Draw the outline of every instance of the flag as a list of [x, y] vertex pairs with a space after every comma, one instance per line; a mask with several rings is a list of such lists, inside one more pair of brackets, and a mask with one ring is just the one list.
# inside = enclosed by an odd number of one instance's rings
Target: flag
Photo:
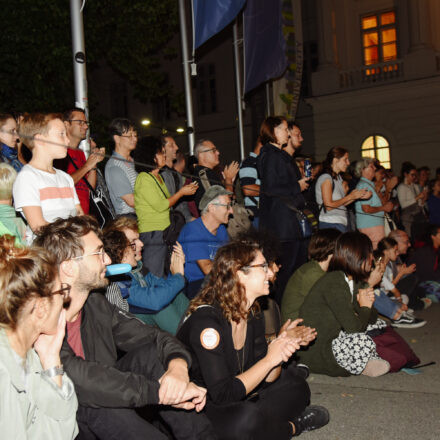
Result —
[[213, 36], [223, 29], [234, 20], [246, 2], [246, 0], [193, 0], [193, 10], [194, 48], [196, 49]]
[[246, 8], [244, 10], [244, 42], [245, 74], [245, 93], [249, 92], [261, 84], [271, 79], [279, 77], [283, 74], [287, 66], [286, 49], [286, 43], [282, 31], [282, 17], [281, 13], [282, 7], [281, 0], [247, 0]]

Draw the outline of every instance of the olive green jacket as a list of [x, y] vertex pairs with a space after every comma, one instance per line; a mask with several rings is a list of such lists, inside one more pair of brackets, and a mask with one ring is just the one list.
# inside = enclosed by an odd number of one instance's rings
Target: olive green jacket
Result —
[[332, 351], [332, 341], [339, 336], [340, 331], [343, 330], [347, 333], [354, 333], [365, 332], [369, 323], [375, 323], [377, 319], [377, 312], [374, 308], [360, 307], [357, 298], [358, 289], [365, 286], [360, 284], [354, 284], [353, 295], [352, 297], [349, 286], [342, 271], [328, 272], [316, 282], [305, 299], [300, 311], [300, 315], [304, 320], [304, 324], [317, 329], [317, 339], [304, 349], [299, 352], [301, 362], [306, 363], [312, 372], [334, 376], [347, 376], [351, 374], [337, 364]]
[[286, 286], [283, 296], [281, 307], [281, 311], [283, 322], [290, 318], [292, 320], [302, 317], [299, 312], [305, 298], [317, 280], [321, 278], [325, 273], [315, 260], [311, 260], [298, 268], [290, 278]]

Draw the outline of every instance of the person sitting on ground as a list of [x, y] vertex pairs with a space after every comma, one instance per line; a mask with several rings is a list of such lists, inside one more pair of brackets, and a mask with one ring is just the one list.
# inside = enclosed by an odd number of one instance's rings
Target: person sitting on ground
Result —
[[393, 327], [406, 328], [418, 328], [425, 325], [426, 321], [414, 317], [412, 309], [408, 308], [409, 299], [407, 295], [401, 293], [394, 283], [393, 265], [396, 261], [398, 257], [398, 246], [396, 241], [390, 237], [386, 237], [379, 242], [377, 249], [374, 253], [376, 263], [383, 266], [383, 273], [379, 288], [374, 291], [376, 295], [374, 305], [379, 313], [391, 319], [391, 324]]
[[163, 440], [167, 437], [136, 413], [135, 408], [147, 407], [149, 414], [154, 421], [153, 406], [178, 440], [203, 439], [214, 439], [211, 425], [204, 415], [182, 409], [201, 411], [204, 406], [206, 391], [189, 381], [188, 370], [191, 364], [191, 356], [181, 343], [168, 333], [145, 324], [134, 316], [109, 303], [101, 293], [93, 291], [107, 286], [106, 266], [112, 262], [103, 249], [102, 234], [96, 221], [90, 215], [58, 220], [42, 228], [36, 242], [56, 256], [61, 281], [71, 284], [71, 303], [66, 313], [67, 329], [61, 352], [61, 362], [74, 383], [79, 402], [77, 417], [81, 438], [120, 439], [130, 439], [151, 438]]
[[110, 195], [111, 201], [117, 215], [128, 214], [135, 215], [133, 191], [137, 175], [131, 154], [136, 148], [138, 137], [135, 126], [130, 120], [123, 118], [116, 118], [110, 123], [109, 128], [110, 135], [115, 145], [115, 148], [105, 167], [105, 179]]
[[16, 178], [17, 173], [13, 167], [5, 163], [0, 163], [0, 226], [1, 228], [0, 235], [8, 234], [15, 237], [15, 244], [18, 246], [23, 246], [26, 242], [26, 226], [21, 218], [17, 217], [14, 209], [12, 206], [12, 192], [13, 184]]
[[67, 151], [67, 147], [69, 142], [61, 115], [56, 113], [44, 114], [26, 114], [20, 124], [20, 136], [23, 137], [32, 153], [32, 160], [22, 168], [14, 183], [13, 190], [14, 205], [17, 212], [21, 212], [28, 224], [26, 235], [28, 245], [33, 241], [35, 231], [58, 218], [64, 218], [83, 214], [75, 188], [72, 177], [66, 173], [53, 167], [53, 160], [65, 158]]
[[[136, 213], [138, 220], [140, 239], [144, 245], [142, 257], [144, 267], [158, 277], [163, 277], [167, 270], [166, 265], [169, 248], [164, 239], [164, 230], [170, 226], [171, 217], [170, 216], [171, 210], [182, 197], [194, 194], [198, 187], [196, 182], [185, 185], [171, 195], [160, 173], [161, 168], [166, 165], [164, 150], [160, 139], [152, 136], [142, 139], [136, 158], [152, 168], [139, 173], [134, 188], [134, 196]], [[186, 221], [182, 219], [182, 226]]]
[[70, 286], [61, 284], [58, 276], [54, 257], [43, 249], [15, 248], [13, 236], [3, 235], [0, 239], [0, 416], [1, 435], [5, 439], [27, 439], [70, 440], [75, 438], [78, 432], [76, 420], [76, 412], [78, 405], [73, 383], [64, 372], [60, 358], [60, 351], [65, 331], [66, 314], [62, 307], [68, 303]]
[[194, 147], [194, 154], [197, 160], [197, 163], [194, 168], [194, 175], [197, 176], [198, 187], [194, 197], [197, 208], [198, 207], [203, 196], [208, 187], [214, 185], [223, 185], [225, 189], [232, 192], [235, 179], [239, 170], [239, 166], [238, 162], [234, 161], [224, 167], [222, 173], [220, 174], [214, 170], [219, 164], [220, 152], [211, 140], [203, 139], [197, 142]]
[[186, 224], [182, 229], [177, 241], [181, 244], [186, 258], [185, 267], [185, 276], [188, 282], [186, 294], [191, 300], [198, 292], [206, 275], [211, 271], [212, 266], [212, 262], [219, 247], [228, 242], [229, 239], [225, 225], [228, 223], [230, 214], [232, 214], [232, 209], [230, 196], [233, 194], [221, 186], [217, 185], [212, 185], [204, 194], [199, 205], [201, 216], [192, 222]]
[[299, 347], [300, 339], [289, 337], [284, 329], [268, 346], [264, 334], [264, 320], [255, 301], [259, 296], [269, 295], [269, 277], [273, 275], [263, 255], [257, 246], [241, 242], [232, 242], [220, 248], [216, 254], [208, 281], [198, 296], [191, 302], [189, 310], [177, 334], [178, 338], [188, 346], [193, 356], [192, 376], [195, 382], [208, 388], [206, 412], [220, 438], [236, 439], [251, 438], [256, 440], [274, 438], [281, 440], [318, 428], [328, 423], [329, 416], [325, 407], [309, 406], [310, 391], [306, 381], [294, 365], [286, 365], [292, 355]]
[[381, 323], [377, 319], [377, 312], [373, 306], [375, 295], [372, 287], [367, 285], [366, 281], [369, 277], [373, 258], [371, 241], [366, 235], [358, 232], [350, 232], [340, 235], [336, 242], [333, 256], [330, 262], [328, 270], [313, 286], [305, 299], [299, 314], [304, 320], [304, 324], [316, 329], [319, 336], [314, 343], [300, 353], [300, 361], [308, 366], [312, 372], [334, 376], [365, 375], [374, 377], [386, 374], [390, 368], [389, 363], [377, 355], [375, 342], [366, 334], [369, 324], [376, 324], [381, 327]]
[[328, 269], [329, 264], [334, 252], [335, 243], [341, 232], [336, 229], [327, 228], [319, 230], [314, 233], [311, 238], [308, 250], [309, 261], [296, 270], [289, 280], [285, 290], [281, 306], [281, 310], [283, 322], [289, 319], [294, 320], [300, 318], [299, 312], [305, 298], [316, 281], [323, 276]]
[[171, 258], [170, 275], [166, 278], [159, 278], [150, 273], [142, 274], [141, 252], [143, 244], [139, 239], [136, 220], [126, 217], [120, 217], [104, 230], [104, 249], [111, 259], [113, 264], [127, 263], [133, 268], [130, 274], [110, 277], [111, 284], [107, 287], [106, 298], [112, 303], [124, 310], [136, 314], [139, 319], [148, 324], [154, 325], [174, 335], [181, 317], [190, 303], [182, 291], [185, 285], [184, 272], [184, 264], [185, 258], [181, 246], [177, 243]]

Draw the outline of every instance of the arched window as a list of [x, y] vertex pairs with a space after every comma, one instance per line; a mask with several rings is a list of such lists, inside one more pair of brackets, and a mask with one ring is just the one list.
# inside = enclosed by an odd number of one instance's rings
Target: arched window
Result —
[[376, 159], [380, 162], [383, 167], [387, 168], [391, 168], [390, 151], [390, 146], [388, 140], [384, 137], [380, 135], [373, 135], [368, 137], [363, 141], [361, 149], [362, 149], [362, 157], [368, 157]]

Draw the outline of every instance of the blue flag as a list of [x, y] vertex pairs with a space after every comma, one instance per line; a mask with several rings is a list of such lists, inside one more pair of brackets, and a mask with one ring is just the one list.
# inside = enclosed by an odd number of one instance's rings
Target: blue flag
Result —
[[282, 9], [281, 0], [247, 0], [247, 4], [244, 12], [244, 47], [245, 69], [245, 94], [268, 80], [279, 77], [283, 74], [287, 66], [286, 49], [286, 43], [282, 31], [282, 18], [281, 11]]
[[223, 29], [234, 20], [246, 2], [246, 0], [193, 0], [194, 42], [194, 48], [196, 49], [213, 36]]

